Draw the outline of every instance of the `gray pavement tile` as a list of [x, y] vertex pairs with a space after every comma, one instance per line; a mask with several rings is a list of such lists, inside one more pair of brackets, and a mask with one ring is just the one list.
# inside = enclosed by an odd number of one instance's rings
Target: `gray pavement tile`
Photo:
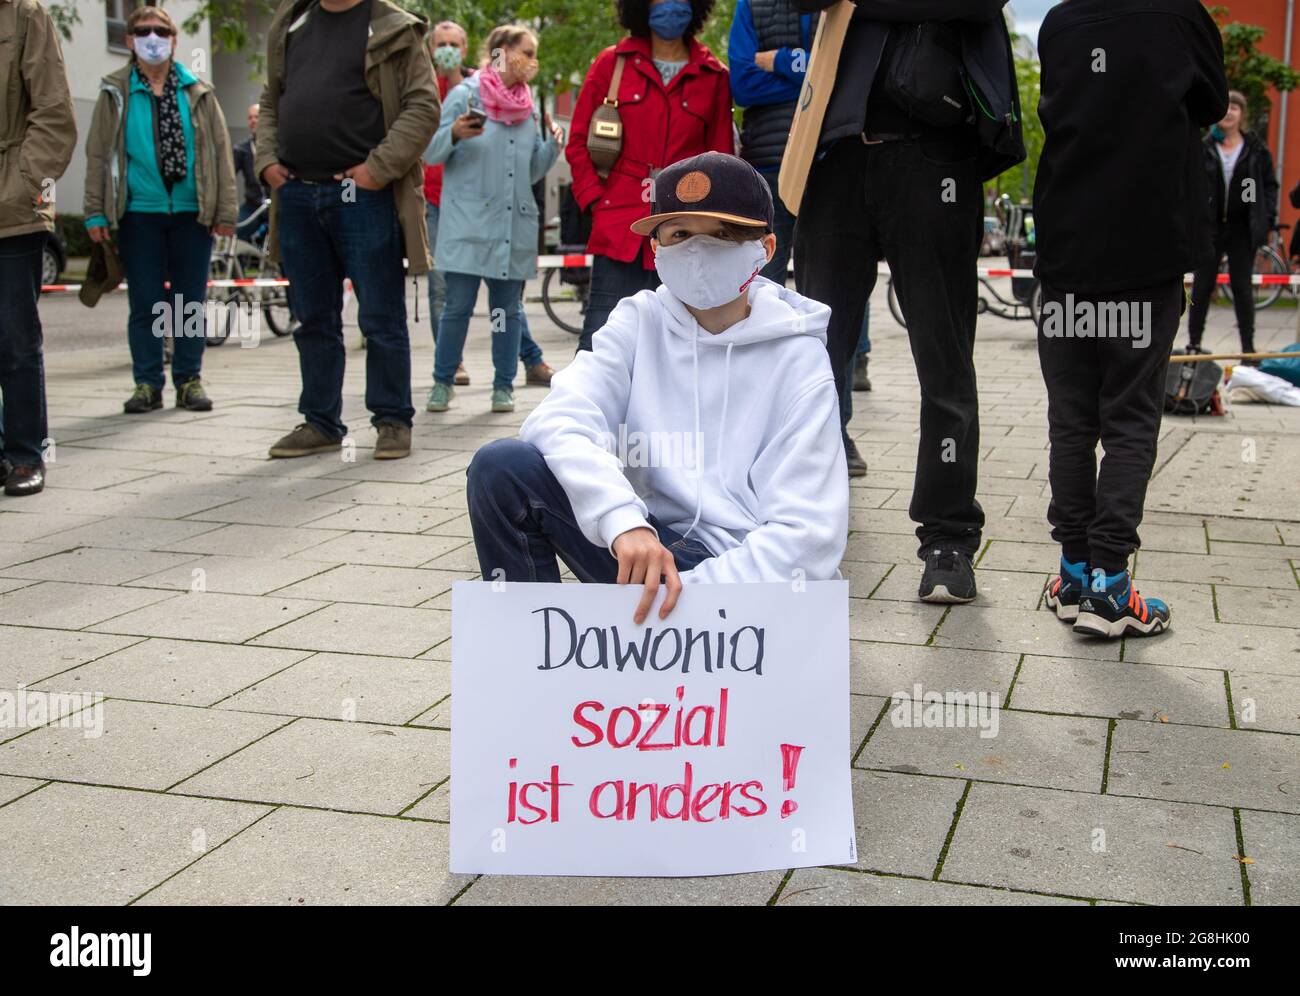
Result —
[[1174, 619], [1170, 632], [1154, 638], [1135, 638], [1124, 641], [1124, 659], [1128, 661], [1164, 664], [1182, 664], [1200, 667], [1222, 667], [1234, 671], [1251, 671], [1300, 675], [1300, 628], [1261, 627], [1212, 622], [1201, 619], [1189, 619], [1180, 615]]
[[[965, 727], [896, 726], [896, 721], [916, 722], [913, 702], [892, 706], [854, 763], [856, 767], [1086, 791], [1100, 791], [1107, 733], [1104, 720], [1003, 711], [997, 713], [996, 737], [981, 738], [982, 730], [969, 725]], [[944, 694], [955, 690], [926, 688]], [[967, 714], [965, 722], [976, 722]]]
[[[416, 567], [439, 559], [448, 552], [467, 543], [463, 538], [442, 537], [376, 532], [344, 533], [294, 555], [298, 559], [389, 566]], [[325, 536], [324, 530], [305, 530]]]
[[[96, 631], [160, 637], [239, 643], [323, 608], [327, 603], [296, 599], [282, 599], [259, 596], [187, 591], [180, 594], [158, 591], [167, 601], [120, 615], [96, 626]], [[146, 591], [123, 588], [117, 591]]]
[[399, 657], [416, 657], [448, 638], [451, 632], [450, 611], [343, 603], [335, 603], [309, 617], [272, 630], [252, 641], [256, 645], [348, 653], [371, 654]]
[[[280, 558], [304, 551], [330, 540], [333, 534], [329, 531], [296, 527], [278, 527], [254, 525], [231, 525], [217, 526], [213, 523], [206, 523], [205, 527], [211, 530], [198, 537], [167, 544], [166, 549], [182, 552], [240, 557]], [[334, 558], [323, 556], [316, 556], [311, 559], [346, 561], [346, 557]]]
[[1243, 904], [1234, 824], [1231, 810], [1016, 786], [974, 783], [962, 811], [940, 876], [944, 880], [1002, 886], [1083, 897], [1158, 904]]
[[5, 575], [27, 579], [109, 585], [118, 585], [195, 560], [192, 555], [150, 552], [137, 550], [127, 554], [120, 550], [83, 547], [5, 569]]
[[293, 527], [302, 525], [332, 514], [334, 509], [328, 506], [320, 506], [316, 503], [284, 497], [245, 497], [189, 516], [189, 521], [202, 521], [232, 524]]
[[714, 906], [765, 905], [775, 893], [784, 875], [781, 871], [701, 878], [619, 878], [520, 876], [482, 876], [454, 904], [458, 906], [525, 905], [588, 906]]
[[277, 596], [397, 606], [414, 607], [450, 590], [452, 581], [465, 575], [448, 572], [414, 568], [346, 564], [314, 574], [311, 578], [278, 589]]
[[1281, 734], [1243, 730], [1220, 730], [1159, 724], [1119, 721], [1113, 734], [1108, 783], [1109, 794], [1202, 803], [1295, 813], [1300, 812], [1300, 738]]
[[856, 770], [852, 773], [855, 821], [857, 829], [858, 869], [922, 877], [929, 877], [934, 871], [966, 783], [957, 778], [931, 778], [902, 774]]
[[72, 546], [119, 550], [142, 551], [166, 549], [214, 528], [212, 523], [183, 522], [176, 519], [132, 517], [117, 515], [97, 522], [62, 531], [46, 539]]
[[450, 669], [443, 662], [339, 654], [319, 653], [266, 677], [221, 703], [221, 708], [248, 711], [401, 725], [450, 695]]
[[1173, 723], [1227, 727], [1230, 721], [1223, 675], [1219, 670], [1101, 661], [1026, 656], [1009, 703], [1015, 709]]
[[[1044, 584], [1049, 576], [1047, 570], [1039, 574], [979, 569], [975, 572], [978, 591], [978, 604], [983, 607], [1015, 608], [1033, 610], [1038, 604]], [[872, 595], [873, 599], [916, 601], [919, 578], [911, 571], [895, 570]]]
[[213, 711], [179, 706], [116, 700], [102, 702], [102, 735], [86, 736], [89, 730], [67, 726], [46, 726], [0, 745], [0, 773], [134, 788], [163, 789], [257, 739], [284, 723], [283, 718]]
[[76, 630], [173, 597], [173, 593], [120, 587], [54, 582], [42, 582], [37, 584], [0, 595], [0, 623], [16, 626]]
[[183, 798], [154, 793], [81, 785], [51, 784], [0, 810], [0, 838], [6, 839], [6, 871], [0, 878], [0, 903], [11, 905], [123, 905], [241, 832], [268, 811], [265, 807], [221, 801]]
[[1181, 580], [1250, 587], [1278, 588], [1291, 591], [1296, 591], [1296, 577], [1285, 560], [1238, 556], [1178, 554], [1143, 550], [1138, 553], [1134, 576], [1140, 585], [1155, 580]]
[[187, 554], [181, 566], [146, 575], [130, 582], [130, 586], [245, 595], [264, 595], [329, 569], [333, 565], [314, 561], [300, 561], [284, 558], [275, 559], [243, 556], [236, 557]]
[[925, 644], [944, 613], [944, 607], [917, 602], [893, 602], [873, 600], [852, 599], [850, 603], [850, 638], [854, 640], [868, 640], [914, 644]]
[[[175, 787], [177, 793], [288, 804], [395, 816], [449, 776], [450, 740], [449, 733], [413, 728], [302, 718]], [[253, 715], [213, 710], [211, 714], [222, 717]], [[270, 717], [257, 717], [260, 721], [284, 722]]]
[[1251, 888], [1251, 903], [1256, 906], [1275, 905], [1300, 906], [1300, 816], [1242, 810], [1240, 815], [1245, 854], [1253, 863], [1247, 864], [1246, 869]]
[[1234, 712], [1238, 726], [1243, 729], [1256, 729], [1300, 735], [1300, 675], [1280, 675], [1231, 670], [1229, 674]]
[[0, 536], [5, 542], [19, 544], [69, 530], [76, 527], [99, 521], [99, 517], [91, 515], [80, 515], [66, 514], [41, 510], [31, 512], [0, 510]]
[[1249, 589], [1225, 585], [1215, 587], [1221, 622], [1258, 626], [1284, 627], [1294, 631], [1300, 623], [1300, 588], [1288, 591], [1279, 589]]
[[22, 684], [31, 684], [43, 678], [59, 673], [138, 642], [138, 638], [113, 636], [44, 629], [33, 629], [0, 625], [0, 646], [7, 647], [7, 652], [0, 656], [0, 687], [12, 687]]
[[1003, 702], [1019, 661], [1017, 654], [879, 643], [855, 640], [850, 643], [850, 687], [852, 692], [890, 697], [900, 692], [911, 695], [916, 684], [921, 684], [924, 689], [974, 689], [996, 693], [997, 701]]
[[473, 880], [473, 876], [453, 875], [447, 870], [448, 830], [445, 826], [376, 816], [281, 808], [146, 895], [137, 905], [444, 905]]
[[7, 776], [0, 776], [0, 807], [32, 791], [46, 783], [42, 780]]
[[444, 508], [422, 507], [408, 507], [388, 505], [355, 505], [339, 509], [329, 505], [327, 514], [313, 522], [314, 527], [358, 531], [415, 534], [430, 530], [457, 517], [455, 510]]
[[1077, 900], [995, 888], [985, 888], [827, 868], [796, 869], [782, 891], [776, 906], [838, 906], [842, 905], [901, 906], [934, 906], [1085, 905]]
[[[1074, 634], [1070, 626], [1060, 621], [1053, 612], [1003, 608], [984, 608], [976, 604], [955, 606], [939, 627], [933, 642], [934, 646], [1033, 654], [1043, 656], [1076, 657], [1103, 660], [1118, 660], [1122, 646], [1119, 640], [1100, 640], [1087, 638]], [[1151, 642], [1169, 640], [1168, 633], [1151, 638]]]

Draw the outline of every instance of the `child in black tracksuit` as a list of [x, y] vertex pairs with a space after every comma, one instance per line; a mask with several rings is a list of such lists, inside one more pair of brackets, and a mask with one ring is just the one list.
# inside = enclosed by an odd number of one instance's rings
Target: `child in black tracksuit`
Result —
[[[1040, 114], [1046, 135], [1033, 198], [1038, 252], [1036, 271], [1044, 292], [1038, 339], [1040, 363], [1048, 391], [1052, 537], [1062, 548], [1060, 574], [1047, 583], [1047, 604], [1080, 633], [1103, 636], [1150, 635], [1170, 627], [1167, 604], [1138, 595], [1126, 567], [1137, 546], [1147, 484], [1154, 464], [1167, 362], [1185, 303], [1183, 276], [1212, 254], [1210, 194], [1202, 162], [1201, 129], [1223, 118], [1228, 96], [1219, 30], [1199, 0], [1065, 0], [1046, 15], [1037, 41], [1042, 66]], [[1095, 453], [1099, 440], [1105, 452], [1098, 472]]]

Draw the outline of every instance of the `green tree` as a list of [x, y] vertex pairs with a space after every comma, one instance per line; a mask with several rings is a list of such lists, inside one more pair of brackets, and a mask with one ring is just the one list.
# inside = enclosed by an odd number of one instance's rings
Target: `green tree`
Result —
[[1272, 102], [1268, 92], [1270, 88], [1283, 92], [1295, 89], [1300, 83], [1300, 73], [1285, 63], [1258, 50], [1258, 43], [1267, 35], [1264, 27], [1236, 22], [1227, 22], [1228, 12], [1225, 7], [1209, 7], [1210, 12], [1220, 25], [1224, 49], [1225, 71], [1230, 87], [1243, 93], [1247, 99], [1251, 129], [1266, 133], [1272, 111]]

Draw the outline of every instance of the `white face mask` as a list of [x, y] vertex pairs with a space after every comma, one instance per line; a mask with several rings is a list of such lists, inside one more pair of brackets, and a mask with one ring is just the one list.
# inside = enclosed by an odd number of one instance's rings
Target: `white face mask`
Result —
[[686, 304], [699, 309], [711, 309], [729, 303], [744, 293], [755, 276], [767, 262], [766, 249], [761, 241], [738, 243], [712, 236], [696, 235], [672, 246], [658, 245], [655, 256], [656, 269], [662, 281], [674, 295]]
[[168, 37], [160, 37], [154, 33], [144, 37], [133, 37], [134, 52], [141, 61], [149, 65], [158, 65], [164, 63], [171, 57], [172, 47], [172, 39]]

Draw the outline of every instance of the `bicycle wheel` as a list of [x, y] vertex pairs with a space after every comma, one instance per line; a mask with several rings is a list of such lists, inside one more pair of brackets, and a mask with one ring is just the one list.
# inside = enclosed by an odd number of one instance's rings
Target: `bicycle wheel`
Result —
[[[234, 330], [234, 317], [238, 315], [239, 289], [230, 287], [209, 287], [206, 298], [215, 306], [205, 314], [205, 329], [206, 345], [210, 347], [222, 347]], [[212, 258], [209, 269], [210, 280], [224, 280], [238, 278], [241, 274], [239, 261], [234, 255], [223, 254]]]
[[543, 307], [549, 318], [562, 329], [574, 335], [580, 335], [582, 331], [582, 317], [585, 310], [584, 296], [576, 287], [571, 291], [562, 289], [564, 285], [558, 280], [556, 268], [548, 268], [543, 278], [541, 292]]
[[[259, 288], [263, 317], [271, 331], [276, 337], [284, 337], [295, 331], [298, 324], [292, 315], [289, 304], [288, 289], [284, 286]], [[278, 264], [264, 259], [261, 266], [260, 276], [266, 279], [281, 279], [282, 272]]]
[[887, 300], [889, 309], [896, 322], [906, 330], [907, 326], [891, 277], [887, 284]]
[[[1257, 250], [1254, 266], [1254, 273], [1264, 275], [1286, 275], [1290, 272], [1285, 260], [1272, 247], [1266, 245]], [[1284, 289], [1283, 285], [1261, 285], [1255, 288], [1255, 303], [1256, 311], [1267, 308], [1278, 300]]]

